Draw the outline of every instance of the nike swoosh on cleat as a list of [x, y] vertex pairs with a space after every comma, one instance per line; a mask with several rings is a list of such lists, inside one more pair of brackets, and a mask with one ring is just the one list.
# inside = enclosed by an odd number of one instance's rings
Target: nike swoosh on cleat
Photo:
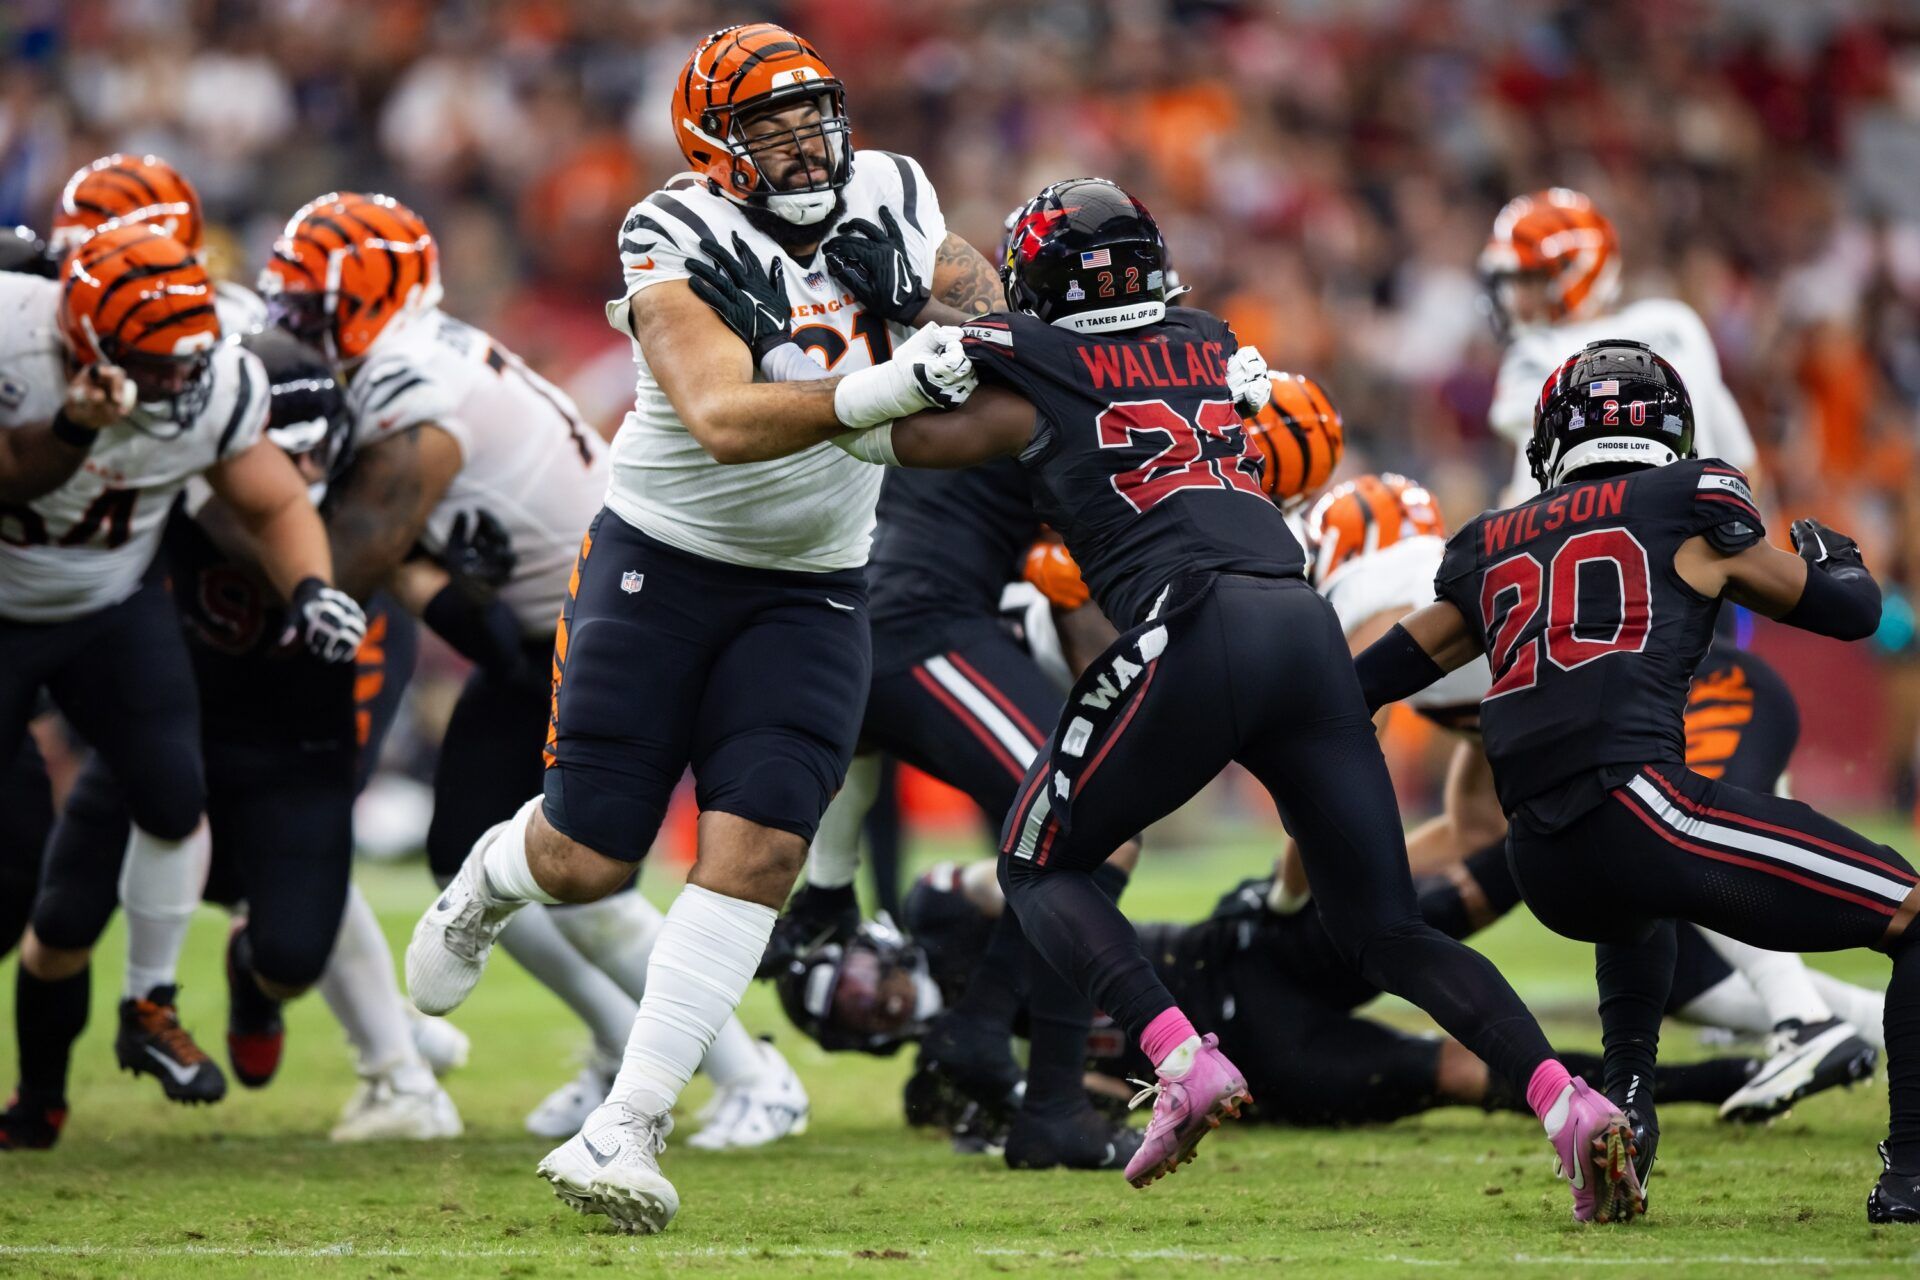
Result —
[[581, 1140], [598, 1167], [605, 1167], [614, 1157], [614, 1153], [603, 1153], [587, 1138], [583, 1136]]
[[191, 1083], [197, 1075], [197, 1067], [188, 1067], [173, 1060], [155, 1046], [145, 1046], [146, 1052], [158, 1062], [175, 1082], [183, 1086]]

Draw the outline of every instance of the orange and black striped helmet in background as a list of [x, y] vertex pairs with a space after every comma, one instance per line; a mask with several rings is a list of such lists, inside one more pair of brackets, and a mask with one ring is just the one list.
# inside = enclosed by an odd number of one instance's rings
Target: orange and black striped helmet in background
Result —
[[395, 318], [438, 305], [441, 295], [437, 245], [423, 220], [402, 204], [385, 195], [332, 192], [299, 209], [287, 225], [258, 281], [274, 323], [344, 362], [360, 359]]
[[167, 162], [153, 155], [136, 156], [117, 153], [100, 158], [75, 173], [66, 184], [54, 213], [48, 242], [56, 257], [68, 253], [106, 223], [148, 223], [182, 244], [197, 257], [203, 251], [204, 225], [198, 194], [189, 182]]
[[135, 384], [142, 405], [184, 424], [198, 414], [211, 390], [210, 358], [221, 337], [212, 282], [204, 266], [189, 249], [151, 223], [105, 224], [70, 253], [61, 273], [60, 328], [76, 360], [85, 365], [103, 360], [119, 366]]
[[[810, 43], [793, 32], [772, 23], [760, 22], [727, 27], [704, 38], [689, 58], [677, 82], [672, 107], [674, 136], [688, 165], [736, 201], [764, 204], [786, 220], [804, 225], [823, 219], [833, 208], [832, 196], [851, 176], [851, 154], [843, 86]], [[767, 147], [796, 145], [808, 138], [824, 139], [828, 165], [819, 180], [803, 188], [775, 189], [754, 158]], [[820, 104], [818, 124], [748, 140], [741, 130], [742, 117], [808, 102]]]
[[1395, 473], [1364, 475], [1336, 486], [1317, 501], [1306, 519], [1314, 583], [1321, 586], [1349, 562], [1414, 536], [1444, 536], [1445, 528], [1433, 498], [1423, 486]]
[[1611, 305], [1618, 293], [1620, 265], [1618, 237], [1611, 221], [1598, 211], [1587, 196], [1567, 188], [1553, 188], [1514, 198], [1499, 212], [1480, 258], [1479, 269], [1501, 325], [1515, 321], [1509, 290], [1511, 281], [1533, 280], [1545, 283], [1549, 322], [1586, 319]]
[[1342, 418], [1323, 388], [1309, 376], [1273, 371], [1271, 399], [1255, 418], [1247, 420], [1247, 434], [1264, 457], [1261, 485], [1270, 497], [1283, 507], [1301, 502], [1327, 483], [1340, 460], [1345, 443]]

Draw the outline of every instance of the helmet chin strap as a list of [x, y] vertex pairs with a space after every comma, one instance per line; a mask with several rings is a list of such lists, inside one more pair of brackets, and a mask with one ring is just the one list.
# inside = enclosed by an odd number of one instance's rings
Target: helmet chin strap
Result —
[[1597, 465], [1627, 463], [1649, 466], [1663, 466], [1679, 460], [1679, 454], [1670, 446], [1642, 437], [1623, 436], [1619, 437], [1605, 437], [1584, 441], [1570, 448], [1563, 457], [1550, 463], [1548, 471], [1550, 485], [1562, 484], [1574, 471]]

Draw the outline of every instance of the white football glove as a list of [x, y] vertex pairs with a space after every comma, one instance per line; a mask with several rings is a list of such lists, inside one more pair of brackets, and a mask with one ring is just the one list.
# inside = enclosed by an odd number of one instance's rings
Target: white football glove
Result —
[[367, 620], [361, 607], [352, 597], [314, 577], [308, 577], [297, 585], [291, 601], [291, 627], [315, 656], [328, 663], [343, 663], [353, 659], [366, 633]]
[[1267, 362], [1255, 346], [1241, 346], [1229, 360], [1227, 366], [1227, 382], [1237, 412], [1244, 418], [1254, 417], [1271, 399], [1271, 384]]
[[841, 423], [856, 430], [869, 428], [929, 409], [950, 410], [965, 402], [977, 385], [977, 376], [963, 347], [959, 328], [927, 324], [899, 346], [887, 362], [843, 376], [835, 391], [835, 412]]

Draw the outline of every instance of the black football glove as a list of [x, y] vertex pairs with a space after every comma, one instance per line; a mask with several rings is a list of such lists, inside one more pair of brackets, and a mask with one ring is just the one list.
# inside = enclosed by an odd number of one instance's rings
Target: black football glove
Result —
[[1831, 573], [1840, 573], [1852, 569], [1864, 570], [1864, 561], [1854, 540], [1814, 519], [1806, 518], [1794, 522], [1790, 528], [1790, 538], [1795, 550], [1812, 567]]
[[714, 311], [751, 350], [756, 367], [770, 350], [791, 340], [791, 308], [785, 284], [783, 263], [776, 258], [770, 268], [761, 263], [737, 232], [733, 234], [734, 253], [729, 253], [712, 239], [703, 239], [698, 246], [711, 262], [689, 258], [686, 263], [693, 292]]
[[313, 575], [301, 581], [294, 590], [291, 602], [292, 628], [310, 652], [326, 663], [343, 663], [353, 659], [366, 633], [367, 621], [361, 606], [351, 597]]
[[509, 532], [491, 512], [480, 510], [457, 513], [438, 559], [449, 575], [491, 589], [498, 589], [509, 581], [518, 561]]
[[883, 207], [879, 213], [883, 228], [857, 217], [841, 224], [837, 232], [822, 248], [832, 274], [845, 284], [867, 311], [894, 322], [912, 324], [931, 297], [929, 286], [915, 277], [902, 231], [889, 210]]

